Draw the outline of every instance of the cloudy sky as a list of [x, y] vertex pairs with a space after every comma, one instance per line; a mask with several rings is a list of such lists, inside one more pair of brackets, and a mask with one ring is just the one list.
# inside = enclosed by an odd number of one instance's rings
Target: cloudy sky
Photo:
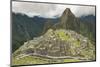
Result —
[[95, 7], [93, 6], [84, 6], [72, 5], [68, 5], [54, 4], [39, 3], [27, 2], [17, 2], [13, 1], [12, 4], [12, 11], [15, 13], [22, 13], [28, 15], [30, 17], [38, 16], [48, 18], [60, 17], [63, 12], [66, 8], [70, 8], [73, 14], [77, 17], [91, 15], [95, 15]]

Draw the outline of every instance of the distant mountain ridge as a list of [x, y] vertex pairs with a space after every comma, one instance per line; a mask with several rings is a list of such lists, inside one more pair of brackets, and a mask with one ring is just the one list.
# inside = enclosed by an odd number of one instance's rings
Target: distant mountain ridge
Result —
[[[53, 28], [55, 29], [60, 28], [73, 30], [80, 34], [82, 34], [84, 36], [88, 37], [90, 40], [95, 42], [95, 31], [96, 27], [95, 29], [96, 20], [95, 16], [92, 15], [78, 18], [76, 17], [75, 16], [71, 11], [69, 8], [66, 8], [64, 12], [63, 12], [61, 17], [60, 18], [59, 22], [54, 25]], [[85, 19], [85, 17], [86, 17], [86, 18]]]
[[[48, 18], [44, 18], [36, 16], [32, 18], [29, 17], [25, 15], [19, 14], [17, 14], [13, 13], [12, 16], [12, 38], [13, 42], [12, 40], [13, 51], [14, 51], [20, 47], [23, 43], [34, 38], [35, 37], [39, 36], [45, 33], [49, 28], [56, 29], [60, 28], [73, 30], [80, 34], [84, 35], [85, 36], [94, 41], [95, 41], [95, 23], [94, 21], [90, 24], [91, 21], [90, 20], [86, 21], [88, 20], [86, 19], [91, 16], [86, 16], [87, 18], [83, 17], [79, 18], [75, 17], [74, 15], [69, 8], [66, 8], [64, 12], [63, 12], [61, 17], [59, 18], [52, 19]], [[95, 21], [95, 18], [94, 19]], [[87, 23], [88, 22], [90, 23]]]
[[[74, 62], [88, 61], [92, 61], [96, 60], [95, 51], [95, 22], [90, 22], [92, 21], [85, 19], [87, 18], [78, 18], [74, 16], [74, 15], [69, 8], [66, 8], [64, 12], [63, 12], [61, 17], [60, 18], [52, 19], [47, 19], [35, 17], [35, 19], [33, 18], [23, 17], [21, 18], [17, 17], [14, 19], [18, 18], [14, 24], [16, 25], [13, 28], [13, 33], [14, 42], [13, 46], [14, 48], [16, 44], [17, 49], [15, 50], [12, 55], [12, 64], [14, 65], [18, 65], [35, 64], [44, 64], [57, 63]], [[23, 44], [20, 44], [20, 42], [22, 39]], [[16, 43], [15, 41], [19, 41], [18, 40], [20, 41]], [[21, 21], [22, 19], [22, 23]], [[32, 40], [31, 38], [32, 36]], [[18, 20], [19, 19], [21, 20]], [[18, 44], [19, 43], [19, 46]]]
[[33, 17], [29, 17], [26, 15], [25, 15], [18, 13], [19, 14], [12, 13], [12, 45], [13, 49], [12, 47], [13, 51], [15, 51], [17, 49], [26, 41], [33, 39], [33, 37], [35, 37], [41, 35], [43, 31], [45, 28], [43, 27], [47, 26], [45, 24], [49, 23], [46, 21], [50, 20], [55, 21], [51, 23], [56, 23], [58, 21], [58, 17], [57, 19], [52, 19], [39, 17], [37, 16]]

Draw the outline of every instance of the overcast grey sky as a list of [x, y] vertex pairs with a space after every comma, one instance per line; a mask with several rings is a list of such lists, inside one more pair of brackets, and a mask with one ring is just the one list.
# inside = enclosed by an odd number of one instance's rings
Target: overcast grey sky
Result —
[[73, 14], [77, 17], [89, 15], [95, 15], [95, 7], [91, 6], [80, 6], [76, 5], [78, 6], [74, 5], [68, 5], [54, 4], [39, 3], [24, 2], [17, 2], [13, 1], [12, 4], [12, 11], [16, 13], [22, 13], [27, 15], [31, 17], [35, 16], [39, 16], [49, 18], [54, 18], [56, 16], [60, 17], [63, 12], [66, 8], [70, 8]]

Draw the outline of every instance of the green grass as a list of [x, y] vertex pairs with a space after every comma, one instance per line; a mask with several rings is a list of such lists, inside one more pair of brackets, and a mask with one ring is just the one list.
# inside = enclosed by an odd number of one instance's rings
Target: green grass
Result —
[[64, 62], [77, 62], [81, 60], [75, 59], [64, 59]]
[[49, 59], [37, 57], [35, 56], [27, 56], [19, 59], [15, 58], [13, 58], [12, 63], [14, 65], [21, 65], [34, 64], [42, 64], [47, 63]]
[[76, 62], [81, 60], [73, 59], [52, 59], [43, 57], [31, 56], [27, 56], [19, 59], [15, 58], [12, 59], [12, 65], [21, 65], [34, 64], [48, 64], [55, 63], [59, 63], [72, 62]]
[[58, 36], [59, 34], [60, 39], [64, 40], [68, 40], [70, 37], [67, 33], [66, 35], [64, 31], [57, 31]]
[[74, 45], [76, 47], [80, 47], [80, 41], [79, 40], [75, 40]]

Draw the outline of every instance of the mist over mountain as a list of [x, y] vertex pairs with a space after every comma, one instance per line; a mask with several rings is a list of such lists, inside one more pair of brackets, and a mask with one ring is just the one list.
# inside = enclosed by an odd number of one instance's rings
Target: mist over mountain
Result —
[[[92, 61], [96, 59], [95, 56], [95, 23], [95, 17], [91, 15], [90, 16], [86, 16], [78, 18], [73, 14], [69, 8], [66, 8], [64, 12], [62, 14], [60, 18], [45, 18], [36, 16], [31, 18], [25, 15], [19, 14], [14, 14], [13, 12], [12, 30], [12, 41], [13, 55], [13, 59], [12, 61], [13, 65], [36, 64], [61, 63], [67, 62], [88, 61]], [[20, 62], [23, 61], [25, 62]]]
[[92, 15], [88, 16], [84, 16], [79, 18], [75, 17], [75, 16], [71, 11], [69, 8], [66, 8], [64, 12], [63, 12], [61, 17], [59, 18], [45, 18], [36, 16], [32, 17], [27, 17], [29, 16], [19, 13], [12, 13], [12, 40], [13, 40], [12, 42], [13, 52], [17, 49], [27, 41], [33, 39], [33, 38], [41, 35], [45, 33], [46, 33], [46, 32], [49, 28], [56, 29], [63, 28], [61, 29], [73, 30], [80, 34], [82, 34], [82, 35], [87, 37], [94, 42], [95, 42], [95, 16]]
[[[60, 4], [52, 4], [48, 3], [50, 4], [44, 3], [35, 3], [31, 2], [33, 3], [29, 2], [20, 2], [16, 1], [18, 2], [14, 1], [12, 3], [12, 11], [16, 13], [22, 13], [27, 15], [31, 17], [35, 16], [39, 16], [47, 18], [54, 18], [56, 15], [56, 17], [60, 17], [62, 13], [62, 11], [63, 13], [66, 8], [70, 8], [70, 9], [72, 12], [76, 17], [80, 17], [84, 15], [85, 16], [90, 15], [94, 15], [95, 17], [95, 6], [84, 6], [74, 5], [70, 5], [66, 4], [68, 5]], [[42, 7], [42, 11], [41, 9]]]

